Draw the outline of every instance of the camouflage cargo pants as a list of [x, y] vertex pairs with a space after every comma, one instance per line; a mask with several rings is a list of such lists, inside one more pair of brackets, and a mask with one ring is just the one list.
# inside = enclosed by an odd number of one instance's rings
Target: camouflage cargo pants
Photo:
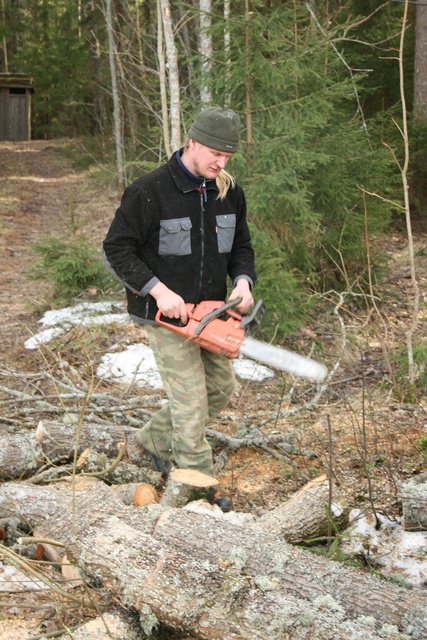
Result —
[[205, 435], [205, 427], [227, 404], [235, 387], [235, 376], [231, 361], [223, 356], [216, 355], [161, 327], [147, 326], [147, 333], [169, 401], [156, 413], [138, 433], [137, 439], [144, 448], [164, 460], [174, 460], [178, 467], [196, 469], [214, 477], [212, 451]]

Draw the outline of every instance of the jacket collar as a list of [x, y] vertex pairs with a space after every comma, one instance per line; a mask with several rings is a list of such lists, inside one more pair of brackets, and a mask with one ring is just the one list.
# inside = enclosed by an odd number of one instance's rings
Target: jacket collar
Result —
[[[184, 193], [189, 191], [200, 190], [201, 185], [205, 182], [203, 178], [194, 175], [186, 168], [181, 159], [182, 148], [174, 153], [168, 162], [167, 165], [170, 172], [178, 189]], [[215, 180], [206, 180], [206, 190], [218, 190]]]

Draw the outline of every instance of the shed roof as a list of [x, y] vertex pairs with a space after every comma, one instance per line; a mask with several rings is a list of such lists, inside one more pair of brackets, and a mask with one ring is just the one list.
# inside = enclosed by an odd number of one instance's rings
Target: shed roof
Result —
[[25, 88], [34, 91], [33, 84], [33, 80], [31, 74], [17, 73], [0, 73], [0, 87], [11, 88]]

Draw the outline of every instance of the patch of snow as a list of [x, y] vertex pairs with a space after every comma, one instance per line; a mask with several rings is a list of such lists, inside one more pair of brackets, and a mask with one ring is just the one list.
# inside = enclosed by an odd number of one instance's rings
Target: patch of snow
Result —
[[273, 378], [275, 375], [273, 371], [267, 367], [256, 362], [239, 356], [237, 359], [233, 360], [234, 371], [239, 378], [255, 381], [261, 381], [269, 378]]
[[128, 385], [132, 383], [152, 389], [161, 389], [163, 386], [158, 370], [152, 350], [148, 346], [141, 344], [134, 344], [128, 346], [126, 350], [118, 353], [108, 353], [103, 356], [96, 372], [98, 377], [108, 379], [114, 378], [119, 382]]
[[40, 590], [49, 589], [49, 587], [42, 582], [14, 567], [9, 565], [4, 565], [0, 563], [0, 591], [16, 592], [30, 590]]
[[34, 350], [38, 348], [41, 344], [45, 344], [49, 342], [53, 338], [63, 333], [63, 329], [55, 327], [53, 327], [42, 331], [36, 334], [25, 341], [24, 346], [29, 350]]
[[373, 562], [384, 575], [391, 577], [396, 574], [404, 577], [409, 583], [419, 586], [427, 584], [427, 531], [413, 532], [405, 531], [400, 518], [391, 521], [378, 512], [377, 516], [381, 524], [377, 530], [374, 513], [365, 514], [359, 510], [353, 510], [350, 514], [350, 527], [343, 533], [344, 541], [341, 546], [344, 552], [350, 554], [362, 554]]
[[210, 503], [203, 499], [192, 501], [185, 505], [182, 509], [189, 511], [209, 516], [215, 518], [227, 521], [237, 526], [241, 526], [250, 525], [255, 519], [253, 515], [249, 513], [232, 511], [228, 512], [223, 512], [218, 505]]

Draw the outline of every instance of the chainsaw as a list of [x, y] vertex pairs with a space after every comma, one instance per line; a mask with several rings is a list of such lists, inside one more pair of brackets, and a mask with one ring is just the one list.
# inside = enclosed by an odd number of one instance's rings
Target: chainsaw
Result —
[[243, 316], [231, 308], [240, 303], [242, 299], [238, 298], [226, 303], [222, 301], [203, 301], [196, 305], [190, 303], [186, 304], [188, 320], [184, 325], [180, 320], [164, 317], [159, 310], [156, 315], [156, 323], [160, 326], [168, 329], [197, 344], [211, 352], [223, 355], [229, 358], [236, 358], [241, 355], [276, 369], [289, 373], [298, 377], [303, 377], [320, 382], [327, 376], [327, 369], [324, 365], [312, 359], [282, 348], [256, 340], [245, 335], [255, 324], [259, 324], [259, 315], [264, 312], [262, 301], [258, 301], [250, 315]]

